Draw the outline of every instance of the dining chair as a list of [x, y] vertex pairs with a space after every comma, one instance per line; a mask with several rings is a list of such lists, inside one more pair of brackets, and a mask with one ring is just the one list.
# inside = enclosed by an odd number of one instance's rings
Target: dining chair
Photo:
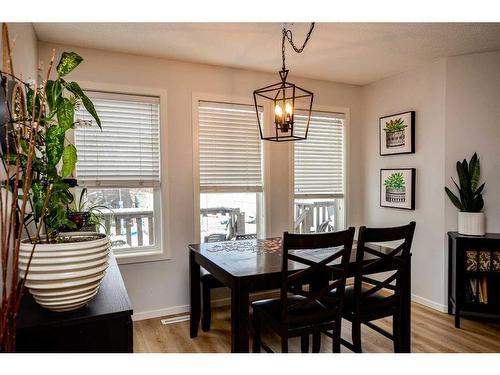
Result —
[[[408, 225], [388, 228], [368, 228], [364, 226], [360, 227], [357, 243], [354, 284], [346, 286], [345, 290], [342, 317], [350, 321], [352, 325], [352, 343], [341, 338], [341, 344], [355, 352], [362, 352], [361, 337], [361, 325], [363, 324], [390, 339], [394, 342], [394, 352], [400, 352], [402, 293], [410, 293], [410, 290], [403, 290], [403, 277], [408, 276], [410, 264], [411, 246], [416, 224], [411, 221]], [[371, 322], [391, 315], [393, 319], [393, 329], [391, 334]], [[390, 252], [383, 252], [376, 249], [376, 244], [393, 241], [402, 242]], [[386, 270], [384, 273], [373, 271], [382, 269]], [[326, 333], [331, 337], [331, 333]]]
[[[207, 332], [210, 330], [211, 322], [211, 290], [214, 289], [224, 287], [225, 285], [207, 271], [202, 268], [201, 273], [200, 279], [202, 286], [202, 315], [201, 324], [203, 332]], [[205, 242], [214, 242], [225, 241], [226, 239], [225, 235], [213, 234], [205, 237]], [[255, 234], [241, 234], [236, 236], [236, 240], [243, 240], [254, 239], [258, 236]]]
[[[326, 330], [333, 331], [334, 339], [332, 348], [334, 352], [340, 352], [341, 310], [347, 272], [354, 234], [354, 227], [347, 230], [333, 233], [309, 234], [291, 234], [285, 232], [283, 238], [281, 281], [280, 297], [253, 302], [253, 352], [260, 352], [261, 347], [268, 352], [273, 352], [262, 340], [261, 335], [262, 328], [269, 328], [281, 337], [281, 352], [288, 352], [288, 339], [294, 337], [301, 337], [301, 352], [308, 351], [308, 336], [314, 333], [318, 334]], [[302, 268], [293, 272], [289, 267], [292, 263]], [[324, 249], [328, 249], [325, 256]], [[332, 295], [333, 290], [336, 294]]]

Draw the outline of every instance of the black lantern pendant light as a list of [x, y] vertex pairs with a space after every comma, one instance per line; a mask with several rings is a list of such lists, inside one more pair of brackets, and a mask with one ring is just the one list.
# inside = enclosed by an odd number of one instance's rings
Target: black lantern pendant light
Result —
[[[279, 73], [281, 81], [277, 83], [255, 90], [253, 94], [256, 113], [261, 139], [277, 142], [303, 140], [307, 138], [314, 94], [311, 92], [298, 86], [291, 82], [287, 81], [288, 73], [285, 63], [285, 43], [287, 39], [295, 52], [301, 53], [310, 39], [315, 23], [312, 23], [308, 33], [302, 46], [298, 49], [293, 42], [292, 31], [283, 26], [282, 35], [282, 69]], [[264, 130], [262, 120], [259, 115], [259, 103], [262, 99], [272, 101], [274, 112], [274, 127]], [[296, 115], [300, 109], [300, 113], [301, 125], [299, 129], [296, 125]]]

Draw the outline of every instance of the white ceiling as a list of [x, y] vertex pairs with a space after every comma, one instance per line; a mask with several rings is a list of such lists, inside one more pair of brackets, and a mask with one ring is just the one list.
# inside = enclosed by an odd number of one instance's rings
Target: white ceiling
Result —
[[[299, 55], [287, 46], [287, 63], [292, 75], [362, 85], [411, 69], [442, 57], [500, 49], [500, 23], [318, 23], [304, 52]], [[281, 23], [35, 23], [34, 27], [38, 37], [42, 41], [121, 52], [263, 71], [278, 71], [281, 67]], [[301, 44], [310, 24], [296, 23], [288, 26], [293, 30], [296, 43]]]

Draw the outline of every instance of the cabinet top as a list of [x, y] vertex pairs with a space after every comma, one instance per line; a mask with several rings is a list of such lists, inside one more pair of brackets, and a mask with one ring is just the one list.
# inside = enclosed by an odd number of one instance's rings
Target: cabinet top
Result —
[[458, 232], [451, 232], [451, 231], [447, 233], [449, 237], [455, 239], [462, 239], [483, 240], [500, 240], [500, 233], [487, 233], [483, 236], [472, 236], [459, 234]]
[[133, 313], [129, 298], [125, 287], [117, 264], [112, 252], [110, 252], [109, 265], [98, 293], [86, 306], [74, 311], [68, 312], [52, 312], [43, 308], [37, 304], [27, 290], [24, 291], [21, 307], [17, 324], [17, 330], [32, 328], [37, 328], [51, 326], [59, 326], [69, 324], [75, 324], [106, 317], [129, 316]]

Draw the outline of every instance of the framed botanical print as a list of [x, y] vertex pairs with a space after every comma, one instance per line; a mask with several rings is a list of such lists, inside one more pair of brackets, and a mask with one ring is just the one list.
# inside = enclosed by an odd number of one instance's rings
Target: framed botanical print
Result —
[[382, 117], [379, 120], [380, 155], [406, 154], [415, 152], [415, 111], [410, 111]]
[[399, 169], [380, 169], [380, 207], [386, 207], [413, 210], [415, 209], [415, 182], [416, 170], [413, 168], [403, 168]]

